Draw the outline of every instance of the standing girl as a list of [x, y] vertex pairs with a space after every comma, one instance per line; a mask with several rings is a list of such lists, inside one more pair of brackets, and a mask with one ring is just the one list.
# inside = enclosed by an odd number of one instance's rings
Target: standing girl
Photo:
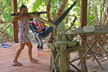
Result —
[[14, 64], [12, 65], [16, 66], [20, 66], [23, 64], [19, 62], [18, 63], [18, 58], [20, 54], [24, 48], [25, 45], [29, 46], [28, 47], [28, 54], [31, 62], [36, 63], [38, 62], [38, 60], [33, 58], [32, 55], [32, 45], [28, 36], [29, 32], [28, 33], [29, 27], [29, 19], [33, 18], [33, 15], [29, 14], [28, 15], [24, 15], [24, 13], [28, 13], [28, 10], [26, 6], [24, 5], [23, 4], [20, 8], [20, 15], [18, 16], [16, 16], [13, 18], [13, 22], [18, 21], [19, 29], [18, 38], [20, 45], [20, 47], [17, 52], [15, 58], [13, 62]]

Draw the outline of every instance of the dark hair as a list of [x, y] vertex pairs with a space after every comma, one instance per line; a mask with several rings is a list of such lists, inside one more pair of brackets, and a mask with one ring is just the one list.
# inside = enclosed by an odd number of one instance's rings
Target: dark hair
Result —
[[22, 8], [27, 8], [27, 6], [23, 5], [20, 7], [20, 12]]

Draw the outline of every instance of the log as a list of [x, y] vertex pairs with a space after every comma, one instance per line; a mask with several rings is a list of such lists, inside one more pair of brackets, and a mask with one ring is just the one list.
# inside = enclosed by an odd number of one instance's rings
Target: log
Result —
[[74, 35], [67, 33], [63, 34], [59, 34], [56, 36], [55, 37], [56, 41], [72, 41], [74, 37]]
[[[12, 13], [11, 16], [19, 16], [21, 14], [19, 13]], [[23, 13], [23, 15], [35, 14], [35, 12], [31, 12], [29, 13]], [[38, 12], [38, 14], [43, 14], [48, 12]]]
[[73, 47], [78, 45], [78, 42], [76, 41], [71, 40], [73, 41], [60, 41], [54, 42], [54, 46], [58, 48], [61, 48], [59, 47], [63, 44], [67, 46], [68, 47]]

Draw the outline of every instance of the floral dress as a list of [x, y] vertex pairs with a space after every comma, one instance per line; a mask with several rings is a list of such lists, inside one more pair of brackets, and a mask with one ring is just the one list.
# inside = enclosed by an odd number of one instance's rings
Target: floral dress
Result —
[[29, 35], [29, 24], [28, 20], [29, 20], [26, 16], [23, 21], [18, 21], [19, 26], [19, 30], [18, 37], [19, 43], [23, 43], [30, 42]]

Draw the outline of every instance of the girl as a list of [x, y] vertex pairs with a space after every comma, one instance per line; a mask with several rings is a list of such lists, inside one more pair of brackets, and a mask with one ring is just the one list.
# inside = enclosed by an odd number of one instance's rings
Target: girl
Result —
[[[18, 37], [20, 45], [20, 47], [17, 52], [15, 58], [13, 62], [14, 64], [12, 65], [16, 66], [20, 66], [23, 64], [19, 62], [18, 63], [18, 58], [20, 54], [24, 48], [25, 45], [29, 46], [28, 47], [28, 54], [31, 62], [35, 63], [39, 62], [37, 61], [39, 60], [32, 58], [32, 45], [28, 36], [29, 32], [28, 34], [29, 26], [29, 19], [33, 18], [33, 15], [29, 14], [28, 15], [24, 15], [24, 13], [28, 13], [28, 10], [26, 6], [24, 5], [23, 4], [20, 8], [20, 15], [18, 16], [16, 16], [13, 18], [13, 22], [18, 21], [19, 29]], [[37, 12], [36, 13], [37, 15]]]

